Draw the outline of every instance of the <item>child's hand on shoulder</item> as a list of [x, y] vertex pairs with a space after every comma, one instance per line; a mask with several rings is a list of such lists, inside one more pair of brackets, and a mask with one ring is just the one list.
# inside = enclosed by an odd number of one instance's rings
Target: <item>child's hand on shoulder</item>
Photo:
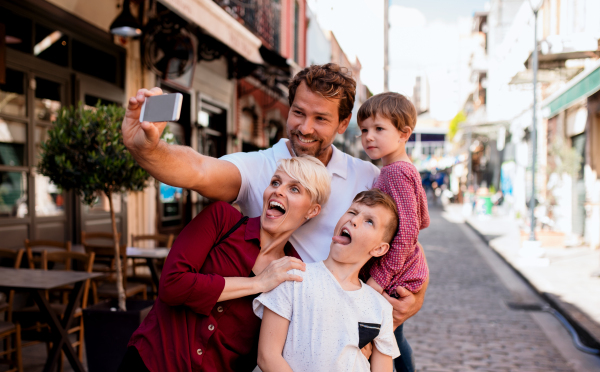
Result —
[[382, 294], [383, 292], [383, 288], [372, 278], [374, 277], [370, 277], [367, 281], [367, 285], [371, 286], [374, 289], [379, 293]]

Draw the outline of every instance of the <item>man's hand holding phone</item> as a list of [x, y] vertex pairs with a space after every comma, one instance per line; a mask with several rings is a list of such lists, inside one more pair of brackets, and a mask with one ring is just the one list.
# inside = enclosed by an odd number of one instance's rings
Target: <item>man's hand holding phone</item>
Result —
[[140, 116], [143, 105], [147, 98], [163, 94], [162, 89], [155, 87], [149, 90], [147, 89], [139, 89], [136, 96], [129, 98], [128, 105], [122, 127], [124, 143], [131, 152], [145, 153], [154, 150], [158, 145], [162, 134], [166, 125], [166, 121], [160, 122], [152, 122], [146, 121], [140, 122]]

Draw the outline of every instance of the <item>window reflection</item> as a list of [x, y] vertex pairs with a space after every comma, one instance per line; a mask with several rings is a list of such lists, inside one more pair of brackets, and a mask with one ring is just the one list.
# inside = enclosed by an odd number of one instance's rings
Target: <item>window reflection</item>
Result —
[[22, 166], [26, 165], [26, 141], [27, 133], [26, 124], [4, 120], [0, 117], [0, 165], [17, 166]]
[[64, 203], [65, 203], [63, 191], [48, 178], [40, 174], [35, 174], [35, 212], [37, 216], [53, 216], [64, 215]]
[[25, 172], [0, 172], [0, 217], [13, 217], [22, 218], [28, 216], [27, 193], [27, 176]]
[[61, 107], [61, 84], [56, 82], [37, 77], [35, 77], [36, 83], [34, 110], [34, 115], [39, 120], [52, 121], [56, 120], [58, 112]]
[[24, 17], [20, 16], [5, 8], [0, 7], [0, 22], [6, 25], [6, 41], [7, 47], [26, 53], [31, 53], [32, 25], [32, 21]]
[[22, 72], [10, 69], [6, 69], [6, 84], [0, 84], [0, 113], [24, 117], [26, 113], [25, 76]]
[[[96, 198], [95, 203], [91, 206], [85, 205], [84, 208], [87, 213], [97, 213], [110, 212], [109, 198], [104, 193], [100, 193]], [[113, 205], [115, 213], [121, 213], [121, 194], [114, 194], [112, 197]]]
[[63, 66], [68, 66], [68, 48], [69, 42], [68, 37], [61, 32], [56, 30], [50, 29], [39, 24], [35, 24], [35, 44], [33, 48], [34, 55], [44, 60]]

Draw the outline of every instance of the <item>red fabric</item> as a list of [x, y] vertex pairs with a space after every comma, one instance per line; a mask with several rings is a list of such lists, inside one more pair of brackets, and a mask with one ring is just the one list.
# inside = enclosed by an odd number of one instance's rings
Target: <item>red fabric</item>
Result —
[[383, 167], [374, 187], [379, 189], [392, 197], [396, 204], [399, 216], [399, 225], [398, 232], [392, 241], [388, 253], [379, 259], [372, 260], [369, 272], [376, 282], [392, 297], [397, 297], [396, 289], [399, 285], [414, 293], [418, 292], [429, 275], [429, 271], [422, 251], [417, 244], [419, 231], [429, 226], [430, 221], [428, 210], [426, 194], [422, 186], [421, 177], [415, 166], [407, 162], [399, 161]]
[[[243, 224], [224, 241], [212, 249], [210, 248], [237, 223], [242, 216], [235, 208], [224, 202], [216, 202], [205, 209], [189, 223], [177, 238], [166, 260], [160, 280], [158, 298], [148, 315], [130, 339], [129, 346], [135, 346], [149, 370], [154, 372], [215, 371], [252, 371], [256, 366], [258, 339], [261, 320], [253, 314], [252, 305], [253, 296], [217, 303], [225, 284], [224, 277], [249, 277], [260, 250], [260, 217], [250, 219]], [[289, 242], [285, 254], [300, 258]]]

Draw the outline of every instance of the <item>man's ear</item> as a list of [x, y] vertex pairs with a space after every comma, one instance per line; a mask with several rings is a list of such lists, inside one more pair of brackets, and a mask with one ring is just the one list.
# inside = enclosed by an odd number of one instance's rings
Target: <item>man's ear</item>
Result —
[[376, 257], [380, 257], [384, 255], [388, 252], [390, 245], [387, 243], [383, 243], [382, 241], [382, 243], [375, 247], [369, 252], [371, 256]]
[[340, 124], [337, 131], [338, 134], [342, 134], [345, 132], [349, 125], [352, 115], [352, 113], [350, 113], [350, 115], [345, 119], [340, 121]]

